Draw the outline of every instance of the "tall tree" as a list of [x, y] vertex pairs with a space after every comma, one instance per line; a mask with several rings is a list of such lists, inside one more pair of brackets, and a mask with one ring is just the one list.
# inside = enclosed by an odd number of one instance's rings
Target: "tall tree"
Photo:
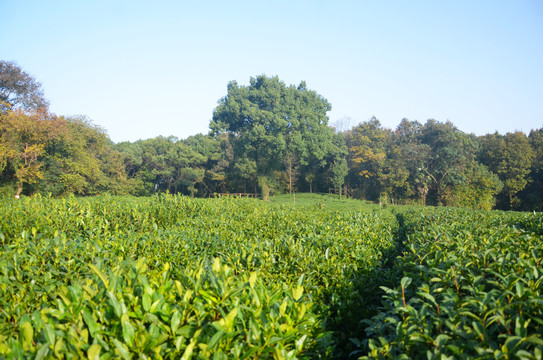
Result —
[[207, 152], [209, 144], [203, 143], [204, 138], [191, 139], [187, 142], [181, 141], [174, 136], [166, 137], [159, 136], [155, 138], [144, 140], [140, 140], [134, 143], [121, 143], [118, 147], [123, 153], [127, 154], [126, 165], [132, 177], [141, 182], [142, 186], [137, 192], [141, 195], [150, 195], [158, 192], [181, 193], [195, 195], [198, 190], [197, 185], [204, 181], [207, 157], [198, 151]]
[[381, 170], [379, 176], [379, 180], [382, 193], [394, 204], [400, 199], [405, 198], [412, 195], [411, 190], [407, 181], [410, 173], [403, 158], [402, 147], [392, 145], [387, 151], [387, 157]]
[[299, 169], [298, 162], [297, 158], [295, 154], [291, 152], [287, 152], [283, 160], [289, 193], [293, 193], [294, 189], [294, 185], [299, 175]]
[[24, 184], [33, 184], [39, 181], [43, 177], [42, 168], [42, 160], [47, 143], [53, 139], [62, 135], [66, 130], [66, 124], [64, 120], [51, 115], [43, 110], [30, 113], [26, 113], [21, 110], [15, 110], [4, 113], [0, 113], [0, 174], [4, 171], [10, 171], [16, 179], [17, 187], [15, 195], [17, 197], [22, 193]]
[[523, 132], [515, 132], [502, 135], [497, 133], [486, 135], [482, 140], [481, 161], [488, 166], [490, 170], [497, 174], [504, 185], [503, 191], [507, 198], [509, 208], [515, 208], [520, 205], [516, 194], [525, 188], [528, 183], [533, 160], [535, 156], [529, 140]]
[[196, 152], [204, 157], [205, 161], [199, 165], [204, 171], [204, 179], [194, 185], [199, 187], [200, 194], [209, 194], [217, 192], [225, 192], [226, 182], [227, 182], [233, 155], [226, 134], [216, 138], [208, 135], [198, 134], [181, 141], [186, 145]]
[[133, 192], [136, 185], [135, 181], [127, 176], [124, 161], [124, 155], [112, 147], [112, 143], [104, 129], [94, 124], [84, 116], [67, 117], [68, 134], [58, 146], [54, 155], [61, 165], [62, 171], [60, 178], [65, 192], [80, 195], [94, 195], [106, 192], [123, 195]]
[[379, 175], [386, 158], [386, 148], [389, 131], [383, 128], [379, 120], [373, 117], [369, 121], [361, 123], [346, 133], [346, 141], [349, 152], [349, 167], [351, 170], [354, 182], [360, 184], [363, 198], [378, 198], [380, 193], [379, 180]]
[[347, 177], [349, 169], [347, 160], [348, 154], [348, 150], [346, 146], [344, 135], [338, 133], [333, 135], [333, 144], [327, 157], [329, 180], [334, 188], [338, 188], [339, 196], [341, 198], [345, 182], [345, 178]]
[[404, 118], [392, 134], [390, 140], [387, 151], [387, 161], [381, 176], [381, 181], [383, 188], [389, 191], [389, 196], [393, 199], [413, 199], [425, 205], [431, 184], [431, 179], [423, 170], [424, 166], [428, 161], [430, 154], [430, 148], [428, 144], [423, 144], [421, 140], [423, 125], [416, 121], [410, 121]]
[[14, 110], [18, 109], [28, 111], [46, 110], [48, 107], [48, 102], [44, 97], [43, 91], [41, 88], [41, 84], [23, 70], [13, 62], [9, 62], [0, 60], [0, 111], [5, 112], [10, 109]]
[[214, 111], [210, 127], [213, 134], [227, 133], [232, 143], [236, 159], [244, 159], [245, 164], [254, 164], [263, 198], [267, 201], [274, 174], [282, 170], [285, 163], [294, 170], [297, 164], [306, 165], [314, 158], [322, 162], [331, 145], [332, 131], [327, 125], [328, 119], [326, 114], [331, 108], [329, 102], [314, 91], [308, 89], [304, 81], [297, 87], [291, 85], [287, 87], [279, 78], [261, 75], [250, 79], [250, 86], [240, 86], [235, 82], [229, 82], [227, 89], [227, 95], [219, 101], [219, 105]]
[[443, 197], [444, 202], [447, 206], [466, 207], [477, 209], [490, 210], [493, 208], [496, 202], [496, 195], [503, 189], [503, 184], [497, 175], [490, 171], [486, 166], [473, 160], [467, 167], [465, 176], [465, 180], [447, 189]]
[[423, 126], [421, 134], [421, 142], [429, 147], [429, 155], [420, 170], [430, 179], [435, 204], [444, 204], [443, 196], [448, 187], [454, 186], [461, 183], [465, 180], [465, 175], [469, 164], [475, 159], [477, 146], [476, 139], [472, 136], [467, 135], [459, 130], [450, 122], [441, 123], [431, 119]]
[[543, 210], [543, 128], [535, 130], [532, 130], [529, 135], [529, 140], [534, 153], [534, 157], [530, 174], [530, 182], [522, 195], [523, 201], [523, 208], [533, 210]]
[[200, 183], [204, 180], [205, 172], [204, 168], [207, 158], [191, 147], [180, 141], [175, 141], [168, 150], [165, 157], [167, 166], [169, 173], [165, 178], [168, 185], [168, 191], [174, 194], [180, 192], [184, 189], [193, 197], [196, 192], [196, 184]]

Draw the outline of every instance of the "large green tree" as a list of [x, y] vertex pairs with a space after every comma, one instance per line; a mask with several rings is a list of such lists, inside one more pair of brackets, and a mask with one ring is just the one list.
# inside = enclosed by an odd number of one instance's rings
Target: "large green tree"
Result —
[[204, 143], [200, 139], [194, 142], [194, 138], [187, 142], [181, 141], [173, 136], [166, 137], [160, 136], [155, 138], [144, 140], [140, 140], [134, 143], [125, 143], [117, 144], [116, 148], [126, 155], [125, 164], [131, 177], [141, 182], [142, 186], [137, 193], [141, 195], [150, 195], [158, 192], [181, 193], [195, 195], [197, 191], [197, 185], [203, 182], [208, 158], [203, 154], [197, 151], [196, 142], [200, 147], [201, 152], [207, 153], [209, 149], [204, 148], [209, 145]]
[[222, 98], [214, 111], [210, 127], [214, 135], [227, 133], [233, 146], [235, 161], [245, 164], [240, 170], [246, 178], [252, 177], [253, 168], [261, 189], [263, 198], [267, 200], [274, 175], [285, 170], [289, 175], [291, 189], [296, 178], [297, 168], [316, 160], [322, 163], [332, 144], [332, 131], [328, 126], [327, 112], [332, 108], [329, 102], [313, 90], [309, 90], [303, 81], [297, 87], [293, 85], [287, 86], [277, 77], [269, 77], [261, 75], [250, 79], [249, 86], [240, 86], [234, 81], [228, 84], [226, 96]]
[[420, 135], [421, 143], [429, 146], [429, 153], [420, 170], [423, 176], [429, 178], [434, 204], [445, 204], [444, 194], [452, 187], [464, 182], [466, 178], [466, 174], [476, 156], [477, 145], [475, 137], [466, 134], [459, 130], [449, 121], [443, 123], [430, 119], [423, 127]]
[[349, 169], [347, 160], [348, 152], [345, 142], [345, 138], [340, 134], [334, 134], [333, 139], [333, 145], [328, 155], [328, 167], [329, 179], [334, 188], [338, 188], [339, 196], [341, 198], [345, 182], [345, 178], [347, 177]]
[[410, 174], [403, 157], [403, 152], [401, 147], [395, 144], [390, 144], [387, 153], [387, 157], [380, 171], [379, 178], [382, 195], [389, 199], [392, 204], [395, 204], [398, 200], [407, 198], [413, 194], [409, 185], [408, 180]]
[[411, 121], [404, 118], [392, 133], [390, 139], [387, 150], [387, 160], [383, 169], [380, 180], [383, 188], [392, 201], [399, 200], [414, 200], [419, 203], [425, 205], [431, 184], [431, 179], [422, 169], [429, 159], [430, 153], [430, 146], [422, 143], [422, 133], [423, 125], [417, 121]]
[[543, 128], [535, 130], [532, 130], [529, 135], [529, 140], [534, 153], [534, 157], [530, 174], [530, 182], [526, 188], [522, 193], [523, 204], [523, 208], [531, 210], [543, 210]]
[[516, 195], [526, 187], [529, 181], [529, 176], [535, 155], [529, 140], [523, 132], [515, 132], [502, 135], [496, 133], [487, 135], [482, 138], [482, 146], [480, 156], [482, 162], [489, 167], [490, 170], [498, 175], [503, 184], [503, 191], [508, 200], [508, 204], [509, 208], [515, 208], [519, 206], [519, 201]]
[[221, 192], [226, 192], [229, 180], [232, 181], [232, 166], [233, 152], [227, 133], [217, 137], [213, 137], [208, 135], [198, 134], [181, 141], [198, 154], [202, 155], [205, 160], [198, 166], [205, 171], [203, 180], [195, 185], [201, 195], [206, 195]]
[[473, 161], [467, 166], [464, 180], [452, 187], [449, 187], [443, 197], [444, 202], [447, 206], [466, 207], [477, 209], [491, 210], [495, 206], [496, 200], [496, 195], [503, 189], [503, 184], [497, 175], [490, 171], [486, 166], [475, 161]]

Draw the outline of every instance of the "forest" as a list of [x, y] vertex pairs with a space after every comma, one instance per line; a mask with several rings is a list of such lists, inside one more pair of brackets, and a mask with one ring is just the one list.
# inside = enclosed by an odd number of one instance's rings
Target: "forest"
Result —
[[245, 87], [234, 81], [227, 84], [227, 91], [213, 112], [208, 134], [200, 134], [181, 139], [174, 136], [162, 136], [130, 142], [115, 143], [107, 136], [107, 131], [84, 116], [61, 116], [51, 113], [40, 83], [13, 62], [0, 61], [0, 198], [38, 194], [55, 197], [70, 195], [87, 196], [102, 194], [146, 196], [159, 193], [184, 194], [196, 197], [209, 197], [221, 193], [242, 193], [257, 194], [266, 200], [273, 194], [297, 192], [333, 192], [345, 196], [386, 204], [412, 204], [483, 209], [543, 210], [543, 128], [531, 130], [529, 134], [518, 131], [504, 134], [494, 133], [479, 136], [461, 131], [453, 123], [429, 119], [424, 123], [403, 118], [395, 129], [385, 128], [375, 116], [349, 129], [338, 129], [330, 126], [327, 114], [332, 105], [303, 81], [298, 85], [287, 85], [276, 76], [257, 75]]

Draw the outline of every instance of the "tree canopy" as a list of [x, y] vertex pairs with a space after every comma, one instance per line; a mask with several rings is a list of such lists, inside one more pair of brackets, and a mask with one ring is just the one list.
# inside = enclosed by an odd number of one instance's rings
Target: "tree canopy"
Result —
[[47, 109], [49, 104], [45, 98], [40, 83], [14, 63], [0, 60], [0, 109], [4, 112], [8, 109], [19, 109], [27, 111], [34, 110], [34, 111]]
[[301, 82], [297, 87], [293, 85], [287, 86], [277, 77], [269, 77], [261, 75], [250, 79], [250, 86], [241, 86], [233, 81], [228, 84], [226, 96], [220, 100], [214, 112], [210, 127], [213, 134], [218, 135], [222, 133], [228, 134], [233, 145], [235, 159], [246, 165], [239, 169], [245, 172], [244, 176], [250, 176], [251, 168], [260, 183], [264, 199], [266, 199], [275, 174], [285, 166], [291, 189], [298, 167], [306, 165], [314, 159], [324, 165], [324, 159], [332, 145], [332, 132], [328, 125], [327, 112], [332, 108], [327, 100], [314, 91], [308, 89], [305, 82]]
[[261, 193], [263, 198], [282, 192], [333, 192], [380, 203], [454, 206], [487, 209], [493, 208], [543, 210], [543, 129], [533, 129], [528, 136], [521, 132], [478, 136], [464, 133], [451, 123], [431, 119], [423, 123], [403, 118], [395, 129], [385, 128], [375, 116], [341, 132], [328, 126], [329, 102], [303, 81], [298, 85], [287, 85], [276, 76], [261, 75], [251, 78], [248, 85], [243, 86], [234, 81], [228, 83], [226, 93], [213, 111], [209, 134], [199, 134], [183, 139], [172, 136], [160, 136], [150, 139], [114, 144], [103, 129], [84, 116], [57, 116], [49, 112], [39, 83], [13, 63], [0, 60], [0, 196], [29, 195], [37, 193], [59, 196], [70, 194], [84, 196], [104, 193], [145, 196], [165, 192], [207, 197], [217, 193]]

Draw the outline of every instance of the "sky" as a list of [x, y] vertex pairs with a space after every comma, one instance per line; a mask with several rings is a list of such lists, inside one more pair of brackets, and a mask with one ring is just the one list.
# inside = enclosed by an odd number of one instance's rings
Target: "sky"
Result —
[[182, 139], [198, 133], [207, 133], [214, 108], [226, 94], [228, 81], [248, 86], [250, 78], [259, 75], [277, 76], [288, 85], [306, 81], [308, 88], [316, 91], [330, 102], [329, 123], [343, 130], [376, 116], [384, 127], [394, 129], [404, 117], [424, 123], [428, 120], [450, 121], [464, 132], [479, 135], [543, 128], [543, 0], [372, 1], [322, 0], [231, 1], [47, 0], [0, 0], [0, 60], [13, 61], [41, 83], [52, 112], [67, 116], [84, 115], [106, 131], [114, 143], [172, 135]]

